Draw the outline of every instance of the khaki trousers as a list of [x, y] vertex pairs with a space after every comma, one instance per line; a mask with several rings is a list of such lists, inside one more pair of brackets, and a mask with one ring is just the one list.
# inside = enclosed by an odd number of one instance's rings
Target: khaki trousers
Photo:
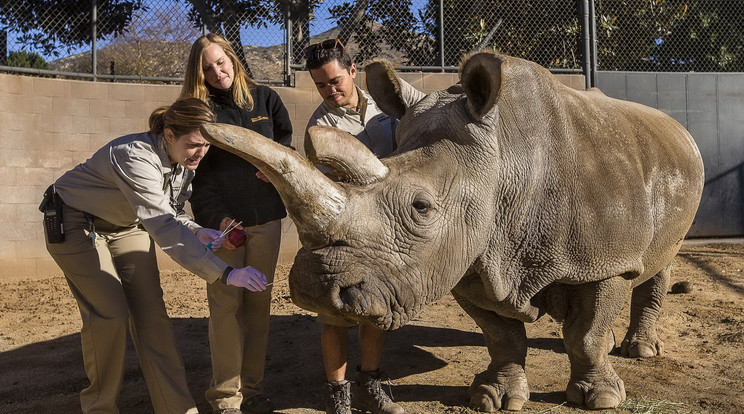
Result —
[[127, 228], [117, 227], [95, 218], [97, 241], [95, 248], [88, 232], [89, 226], [82, 212], [65, 206], [63, 212], [66, 239], [63, 243], [47, 244], [47, 249], [64, 273], [72, 293], [77, 301], [83, 324], [81, 334], [83, 359], [90, 386], [80, 393], [82, 413], [118, 413], [117, 402], [124, 374], [127, 326], [131, 334], [155, 413], [197, 413], [196, 407], [187, 385], [184, 365], [177, 351], [172, 324], [166, 312], [153, 243], [147, 232], [138, 227]]
[[[271, 286], [262, 292], [251, 292], [246, 289], [229, 286], [221, 282], [207, 285], [209, 312], [209, 336], [213, 375], [211, 386], [204, 394], [214, 410], [225, 408], [239, 408], [243, 399], [262, 393], [262, 388], [268, 340], [271, 294]], [[220, 249], [216, 254], [235, 269], [249, 265], [261, 271], [269, 282], [273, 281], [281, 240], [281, 220], [276, 220], [264, 224], [245, 228], [248, 238], [244, 246], [235, 250]]]

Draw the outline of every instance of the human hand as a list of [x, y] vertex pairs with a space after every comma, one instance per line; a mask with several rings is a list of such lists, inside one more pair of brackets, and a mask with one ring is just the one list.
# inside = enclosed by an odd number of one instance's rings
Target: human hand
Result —
[[199, 239], [201, 243], [205, 245], [213, 251], [219, 250], [226, 238], [221, 238], [221, 232], [213, 229], [205, 228], [200, 228], [196, 233], [197, 238]]
[[267, 286], [267, 281], [264, 275], [256, 269], [250, 266], [245, 266], [247, 267], [232, 270], [228, 275], [225, 283], [232, 286], [245, 288], [253, 292], [265, 291]]
[[[229, 217], [224, 217], [220, 223], [220, 231], [224, 232], [228, 227], [232, 225], [239, 230], [243, 230], [243, 226], [239, 225], [235, 226], [235, 220]], [[222, 246], [228, 250], [235, 250], [240, 246], [237, 246], [231, 242], [229, 240], [226, 236], [222, 245]]]
[[255, 174], [257, 178], [265, 182], [270, 183], [270, 181], [264, 173], [259, 170]]

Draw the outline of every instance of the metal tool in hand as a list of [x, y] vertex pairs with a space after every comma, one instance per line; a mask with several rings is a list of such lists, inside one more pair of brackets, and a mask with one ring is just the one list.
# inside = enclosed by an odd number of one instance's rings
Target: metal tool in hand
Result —
[[208, 243], [206, 247], [211, 250], [213, 243], [219, 240], [224, 238], [228, 233], [236, 228], [242, 224], [242, 221], [235, 223], [234, 219], [231, 220], [231, 221], [225, 229], [220, 235], [218, 238], [213, 241]]

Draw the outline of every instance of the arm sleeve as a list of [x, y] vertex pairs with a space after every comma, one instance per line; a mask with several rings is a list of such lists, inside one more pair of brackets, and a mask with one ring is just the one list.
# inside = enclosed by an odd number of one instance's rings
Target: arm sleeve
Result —
[[163, 179], [156, 154], [151, 159], [140, 151], [131, 151], [126, 148], [112, 150], [111, 157], [113, 172], [112, 176], [117, 186], [128, 201], [145, 229], [164, 252], [185, 268], [211, 283], [220, 278], [227, 265], [201, 243], [191, 229], [175, 218], [175, 212], [163, 190]]
[[196, 232], [203, 227], [196, 223], [192, 217], [184, 210], [185, 202], [187, 200], [191, 197], [192, 192], [192, 188], [190, 182], [185, 190], [183, 190], [179, 196], [179, 203], [178, 208], [176, 212], [176, 220], [180, 223], [184, 225], [192, 231], [192, 233], [196, 233]]

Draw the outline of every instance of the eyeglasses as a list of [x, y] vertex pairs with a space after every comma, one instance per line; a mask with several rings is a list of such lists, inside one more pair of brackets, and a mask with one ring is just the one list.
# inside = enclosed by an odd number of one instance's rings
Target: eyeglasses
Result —
[[340, 49], [345, 50], [344, 46], [339, 39], [332, 38], [334, 39], [328, 39], [324, 41], [310, 45], [305, 50], [305, 59], [310, 58], [321, 50]]

